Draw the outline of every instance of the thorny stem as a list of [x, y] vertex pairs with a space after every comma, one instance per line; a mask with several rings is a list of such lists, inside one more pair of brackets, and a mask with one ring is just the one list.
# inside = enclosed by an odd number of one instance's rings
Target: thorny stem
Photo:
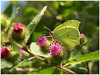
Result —
[[[28, 53], [34, 56], [34, 58], [36, 58], [46, 63], [48, 63], [45, 59], [37, 55], [33, 54], [30, 50], [31, 49], [27, 49], [29, 48], [25, 45], [27, 44], [23, 44], [23, 48], [24, 46], [26, 48]], [[69, 74], [77, 74], [69, 69], [62, 67], [52, 67], [54, 68], [62, 71]], [[16, 67], [15, 65], [14, 69]], [[11, 70], [12, 70], [12, 69], [11, 68]]]
[[[26, 47], [26, 42], [25, 44], [23, 43], [22, 42], [23, 47], [25, 47], [26, 48], [28, 53], [34, 56], [34, 58], [36, 58], [46, 63], [48, 63], [45, 59], [37, 55], [33, 54], [27, 46]], [[62, 71], [69, 74], [77, 74], [75, 72], [71, 71], [71, 70], [64, 67], [52, 67], [54, 68]], [[20, 47], [19, 44], [18, 46]], [[14, 68], [15, 68], [15, 67], [14, 66]], [[12, 70], [12, 69], [11, 68], [11, 70]]]
[[[52, 67], [54, 68], [62, 71], [69, 74], [77, 74], [71, 70], [64, 67]], [[32, 53], [31, 52], [26, 46], [26, 45], [26, 44], [22, 46], [25, 47], [26, 47], [28, 51], [28, 53], [36, 57], [33, 58], [36, 58], [46, 63], [47, 63], [44, 58], [41, 57]], [[45, 26], [44, 27], [45, 29], [49, 31], [52, 36], [53, 34], [53, 33], [50, 29]], [[15, 42], [12, 42], [18, 44], [16, 45], [20, 47], [20, 45]], [[16, 68], [18, 66], [13, 66], [13, 68]], [[5, 32], [8, 30], [9, 30], [10, 26], [9, 26], [7, 30]], [[23, 61], [19, 63], [20, 65]], [[51, 13], [51, 10], [50, 11]], [[11, 24], [11, 23], [10, 22], [10, 24]], [[9, 35], [9, 32], [8, 33]], [[12, 70], [12, 69], [11, 68], [11, 70]]]
[[[54, 68], [62, 71], [69, 74], [77, 74], [75, 72], [71, 70], [64, 67], [52, 67]], [[45, 61], [45, 59], [39, 56], [32, 53], [31, 52], [27, 47], [27, 46], [24, 45], [30, 54], [34, 56], [38, 59], [46, 63], [47, 63], [49, 62]], [[43, 27], [51, 33], [51, 35], [53, 35], [53, 33], [50, 29], [45, 26]]]
[[[71, 71], [71, 70], [64, 67], [52, 67], [54, 68], [62, 71], [69, 74], [77, 74], [73, 71]], [[48, 63], [45, 59], [39, 56], [32, 53], [31, 52], [26, 46], [25, 46], [30, 54], [34, 56], [36, 56], [34, 57], [46, 63]]]

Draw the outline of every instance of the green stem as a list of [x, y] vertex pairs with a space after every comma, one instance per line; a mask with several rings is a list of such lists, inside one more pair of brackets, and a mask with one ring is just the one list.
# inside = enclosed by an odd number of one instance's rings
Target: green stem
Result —
[[[70, 74], [77, 74], [73, 71], [72, 71], [69, 69], [62, 67], [52, 67], [55, 68], [64, 72]], [[46, 62], [45, 59], [39, 56], [32, 53], [31, 52], [27, 47], [26, 47], [29, 53], [36, 57], [38, 59], [48, 64], [47, 60]]]
[[86, 62], [86, 67], [89, 74], [92, 74], [92, 72], [90, 71], [88, 62]]
[[[86, 63], [86, 68], [89, 74], [92, 74], [92, 72], [90, 71], [88, 62], [86, 60], [85, 65]], [[81, 44], [81, 54], [83, 55], [84, 54], [83, 50], [83, 46]]]
[[[48, 64], [48, 62], [43, 58], [37, 55], [33, 54], [30, 50], [30, 49], [27, 48], [26, 44], [24, 45], [23, 43], [23, 47], [25, 47], [26, 48], [28, 53], [31, 55], [32, 55], [36, 58]], [[62, 71], [66, 73], [73, 74], [77, 74], [69, 69], [62, 67], [52, 67]], [[23, 63], [24, 61], [21, 62], [13, 66], [13, 69], [10, 70], [12, 70], [16, 68], [19, 64]], [[13, 41], [13, 43], [14, 43], [14, 42]]]
[[24, 47], [22, 46], [12, 39], [10, 37], [10, 41], [8, 41], [16, 45], [20, 48]]

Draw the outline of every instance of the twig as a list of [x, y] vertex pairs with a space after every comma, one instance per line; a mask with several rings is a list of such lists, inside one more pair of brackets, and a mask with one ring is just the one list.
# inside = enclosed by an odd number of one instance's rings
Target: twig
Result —
[[35, 58], [36, 57], [31, 57], [27, 60], [31, 60]]
[[[24, 48], [26, 48], [28, 53], [34, 56], [34, 58], [36, 58], [48, 64], [48, 62], [43, 58], [37, 55], [33, 54], [30, 50], [31, 49], [28, 49], [26, 45], [22, 45], [26, 47]], [[54, 68], [62, 71], [66, 73], [72, 74], [76, 74], [76, 73], [66, 68], [62, 67], [52, 67]], [[13, 66], [13, 68], [16, 68], [18, 66]], [[21, 64], [23, 62], [22, 60]], [[11, 68], [10, 72], [12, 70]]]
[[77, 74], [75, 72], [71, 70], [64, 67], [53, 67], [64, 72], [70, 74]]
[[[69, 69], [62, 67], [52, 67], [54, 68], [62, 71], [69, 74], [77, 74]], [[36, 57], [38, 59], [46, 63], [48, 63], [45, 59], [39, 56], [32, 53], [31, 52], [27, 47], [26, 47], [29, 53]]]
[[[26, 44], [23, 43], [23, 47], [25, 47], [26, 48], [28, 53], [32, 55], [36, 58], [48, 64], [48, 62], [43, 58], [37, 55], [33, 54], [30, 50], [29, 48], [28, 50], [28, 46], [27, 48]], [[52, 67], [54, 68], [62, 71], [66, 73], [73, 74], [77, 74], [69, 69], [62, 67]]]
[[[29, 48], [25, 45], [27, 44], [23, 44], [23, 48], [24, 46], [26, 48], [28, 53], [34, 56], [34, 58], [36, 58], [46, 63], [48, 63], [45, 59], [37, 55], [33, 54], [30, 50], [31, 49], [27, 49]], [[54, 68], [62, 71], [69, 74], [76, 74], [76, 73], [66, 68], [62, 67], [52, 67]], [[18, 66], [13, 66], [13, 68], [16, 68]], [[10, 72], [12, 70], [11, 68]], [[18, 44], [18, 46], [19, 46], [19, 45]], [[21, 61], [21, 63], [22, 63], [22, 62]]]
[[53, 31], [52, 31], [48, 28], [46, 26], [42, 26], [44, 27], [44, 29], [48, 30], [50, 35], [51, 35], [52, 40], [56, 43], [57, 41], [53, 36]]
[[24, 47], [28, 50], [28, 53], [34, 56], [36, 56], [34, 57], [44, 62], [45, 60], [41, 57], [32, 53], [30, 50], [30, 49], [27, 48], [27, 46]]
[[49, 31], [52, 36], [53, 34], [53, 32], [48, 28], [44, 25], [43, 24], [43, 28]]

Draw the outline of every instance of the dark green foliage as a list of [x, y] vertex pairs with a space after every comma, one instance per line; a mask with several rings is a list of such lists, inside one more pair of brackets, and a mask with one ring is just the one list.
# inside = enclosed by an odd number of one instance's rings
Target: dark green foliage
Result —
[[88, 61], [89, 60], [98, 59], [99, 57], [99, 50], [97, 50], [97, 51], [86, 54], [79, 57], [77, 57], [74, 59], [68, 61], [66, 65], [65, 63], [65, 66], [68, 65], [80, 62]]

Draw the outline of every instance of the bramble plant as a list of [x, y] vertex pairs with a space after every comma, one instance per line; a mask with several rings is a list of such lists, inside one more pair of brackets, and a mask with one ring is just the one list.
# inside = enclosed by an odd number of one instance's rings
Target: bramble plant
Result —
[[[80, 33], [79, 28], [81, 22], [77, 20], [69, 20], [58, 26], [52, 31], [48, 28], [45, 26], [44, 25], [44, 29], [48, 30], [48, 31], [50, 35], [48, 36], [44, 35], [46, 34], [39, 36], [41, 37], [37, 38], [36, 42], [31, 42], [30, 46], [29, 44], [28, 46], [27, 44], [31, 35], [34, 31], [39, 22], [44, 14], [47, 8], [47, 6], [45, 6], [36, 16], [29, 24], [27, 27], [23, 24], [19, 22], [15, 23], [14, 24], [14, 20], [18, 12], [19, 8], [15, 9], [17, 10], [13, 12], [11, 17], [9, 19], [7, 16], [2, 13], [1, 16], [1, 54], [1, 68], [2, 72], [13, 72], [25, 62], [30, 62], [29, 64], [33, 63], [32, 64], [32, 67], [36, 69], [33, 70], [34, 73], [39, 73], [38, 71], [45, 67], [57, 69], [63, 72], [64, 73], [72, 74], [76, 74], [77, 73], [73, 71], [69, 68], [67, 68], [71, 65], [84, 62], [86, 65], [87, 73], [90, 73], [89, 65], [87, 69], [87, 61], [90, 61], [95, 59], [99, 59], [99, 50], [93, 52], [89, 52], [88, 49], [84, 49], [89, 41], [88, 40], [86, 36], [84, 34]], [[79, 48], [78, 50], [80, 51], [81, 55], [77, 57], [78, 56], [74, 54], [77, 53], [77, 48]]]

